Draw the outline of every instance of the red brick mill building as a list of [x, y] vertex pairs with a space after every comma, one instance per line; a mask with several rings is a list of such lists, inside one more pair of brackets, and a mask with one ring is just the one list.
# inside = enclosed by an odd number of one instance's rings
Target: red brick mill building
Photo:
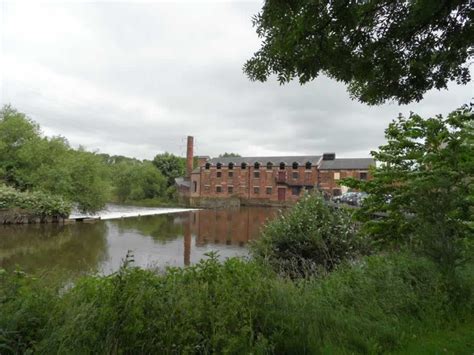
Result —
[[193, 167], [193, 137], [188, 137], [187, 152], [187, 176], [175, 180], [182, 200], [192, 206], [212, 207], [223, 206], [254, 205], [283, 205], [295, 203], [302, 195], [304, 191], [316, 189], [330, 196], [339, 195], [347, 190], [337, 184], [339, 180], [348, 177], [352, 177], [365, 180], [370, 178], [369, 167], [376, 164], [372, 158], [336, 158], [335, 153], [325, 153], [321, 155], [297, 156], [247, 157], [215, 158], [211, 159], [206, 156], [197, 156], [197, 167]]

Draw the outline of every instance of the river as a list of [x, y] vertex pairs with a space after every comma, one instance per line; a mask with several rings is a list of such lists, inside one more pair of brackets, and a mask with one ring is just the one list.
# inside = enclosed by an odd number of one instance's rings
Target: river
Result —
[[[92, 223], [17, 225], [0, 225], [0, 268], [11, 269], [18, 268], [30, 273], [41, 273], [53, 270], [70, 274], [86, 274], [91, 273], [110, 274], [119, 268], [128, 251], [133, 255], [134, 265], [149, 268], [190, 265], [199, 261], [207, 252], [217, 251], [222, 259], [233, 256], [248, 256], [247, 243], [253, 239], [258, 238], [263, 224], [277, 214], [277, 209], [253, 207], [242, 207], [238, 209], [206, 210], [154, 209], [112, 206], [100, 214], [103, 219]], [[137, 214], [141, 216], [123, 218], [118, 218]]]

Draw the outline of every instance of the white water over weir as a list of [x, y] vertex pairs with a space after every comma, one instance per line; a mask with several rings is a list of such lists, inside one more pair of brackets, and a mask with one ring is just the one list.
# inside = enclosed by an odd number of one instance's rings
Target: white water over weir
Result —
[[103, 220], [118, 219], [123, 218], [144, 216], [175, 213], [191, 211], [197, 210], [198, 209], [180, 208], [151, 208], [145, 207], [127, 206], [111, 204], [107, 204], [104, 209], [94, 214], [83, 214], [76, 210], [73, 211], [69, 217], [69, 219], [77, 220], [86, 219], [99, 219]]

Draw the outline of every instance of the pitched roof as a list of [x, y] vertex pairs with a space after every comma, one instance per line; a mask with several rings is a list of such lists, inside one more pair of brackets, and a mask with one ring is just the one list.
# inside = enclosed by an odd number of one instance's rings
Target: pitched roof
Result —
[[322, 160], [319, 166], [319, 169], [324, 170], [350, 170], [354, 169], [361, 170], [367, 170], [371, 166], [375, 166], [375, 160], [371, 158], [338, 158], [334, 160]]
[[182, 177], [177, 177], [179, 178], [175, 178], [175, 181], [176, 185], [181, 186], [183, 186], [189, 188], [191, 185], [190, 181]]
[[221, 164], [226, 165], [232, 162], [237, 165], [239, 165], [244, 162], [250, 165], [252, 165], [257, 162], [258, 162], [264, 165], [270, 162], [276, 166], [282, 162], [286, 164], [286, 165], [290, 165], [296, 162], [300, 165], [305, 165], [309, 160], [313, 165], [317, 165], [321, 157], [322, 156], [273, 156], [269, 157], [236, 157], [214, 158], [208, 161], [211, 165], [215, 165], [220, 162]]

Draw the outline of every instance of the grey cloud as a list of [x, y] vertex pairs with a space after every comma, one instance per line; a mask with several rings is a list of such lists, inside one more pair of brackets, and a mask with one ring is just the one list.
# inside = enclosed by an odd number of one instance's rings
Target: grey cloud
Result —
[[430, 93], [422, 102], [405, 107], [389, 104], [377, 107], [368, 107], [350, 99], [344, 86], [323, 76], [304, 87], [295, 82], [281, 87], [274, 79], [264, 83], [250, 82], [242, 72], [242, 65], [258, 47], [259, 41], [251, 25], [251, 16], [260, 10], [261, 2], [237, 2], [132, 3], [88, 2], [65, 5], [56, 3], [36, 5], [8, 2], [1, 26], [3, 55], [7, 62], [2, 67], [1, 104], [10, 102], [19, 109], [28, 113], [43, 126], [46, 133], [64, 135], [75, 146], [83, 143], [88, 149], [143, 158], [151, 158], [159, 152], [168, 151], [182, 155], [185, 151], [184, 137], [190, 133], [196, 137], [196, 153], [214, 156], [225, 151], [232, 151], [247, 155], [264, 154], [319, 154], [324, 151], [335, 151], [340, 156], [365, 156], [384, 141], [383, 132], [388, 123], [401, 112], [415, 111], [425, 115], [448, 112], [471, 99], [472, 87], [452, 86], [449, 91]]

